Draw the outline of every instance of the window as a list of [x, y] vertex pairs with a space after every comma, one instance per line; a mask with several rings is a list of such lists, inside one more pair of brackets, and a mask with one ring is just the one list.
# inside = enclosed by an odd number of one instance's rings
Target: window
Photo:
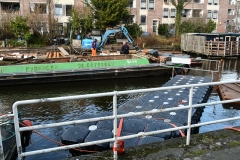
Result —
[[156, 33], [157, 32], [157, 28], [158, 22], [157, 20], [153, 20], [153, 33]]
[[130, 0], [129, 4], [128, 5], [129, 8], [133, 8], [133, 0]]
[[141, 9], [146, 9], [146, 0], [141, 0]]
[[234, 1], [236, 0], [229, 0], [229, 3], [230, 5], [234, 5], [236, 3]]
[[34, 3], [34, 7], [32, 8], [30, 8], [30, 12], [32, 13], [41, 14], [47, 14], [47, 4], [43, 3]]
[[63, 31], [63, 23], [58, 23], [57, 26], [57, 33], [60, 35], [62, 35]]
[[149, 9], [150, 10], [154, 10], [154, 0], [149, 0], [148, 10]]
[[164, 8], [163, 18], [164, 16], [164, 18], [168, 18], [168, 8]]
[[20, 4], [19, 3], [9, 2], [11, 3], [7, 2], [1, 2], [1, 11], [4, 13], [14, 13], [19, 14], [20, 12]]
[[202, 1], [200, 0], [194, 0], [194, 3], [200, 3]]
[[228, 9], [228, 15], [234, 15], [234, 9]]
[[237, 22], [240, 22], [240, 17], [238, 17], [237, 20]]
[[62, 4], [55, 4], [55, 14], [58, 16], [62, 16], [63, 12], [62, 8]]
[[212, 5], [212, 1], [214, 0], [208, 0], [208, 5]]
[[219, 5], [219, 0], [214, 0], [214, 5]]
[[146, 25], [146, 15], [141, 15], [141, 25]]
[[194, 9], [192, 13], [192, 16], [195, 17], [200, 17], [201, 13], [201, 10]]
[[216, 10], [214, 10], [213, 15], [213, 19], [217, 19], [218, 17], [218, 11]]
[[170, 16], [171, 18], [175, 18], [176, 14], [176, 10], [177, 9], [173, 8], [171, 10], [171, 15]]
[[44, 35], [45, 35], [49, 32], [48, 31], [47, 25], [48, 27], [47, 22], [40, 22], [39, 26], [40, 26], [41, 33]]
[[66, 16], [71, 16], [72, 6], [73, 5], [66, 5]]
[[135, 19], [135, 16], [133, 15], [129, 15], [129, 17], [128, 17], [125, 19], [124, 19], [123, 23], [126, 24], [133, 24]]
[[211, 19], [212, 17], [212, 12], [213, 11], [209, 10], [207, 12], [207, 19]]

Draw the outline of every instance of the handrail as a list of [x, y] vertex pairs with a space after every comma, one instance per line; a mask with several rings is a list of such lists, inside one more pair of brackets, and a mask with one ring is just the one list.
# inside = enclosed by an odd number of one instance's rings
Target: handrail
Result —
[[[187, 129], [187, 135], [186, 144], [189, 145], [190, 143], [190, 131], [192, 127], [202, 126], [205, 125], [227, 121], [238, 119], [240, 119], [240, 117], [237, 117], [214, 121], [196, 124], [191, 125], [191, 118], [190, 114], [192, 109], [196, 107], [201, 107], [201, 106], [217, 104], [221, 104], [240, 101], [240, 99], [229, 100], [225, 101], [219, 101], [207, 103], [197, 104], [192, 104], [193, 91], [193, 87], [218, 85], [228, 83], [240, 83], [240, 81], [235, 80], [233, 81], [219, 82], [203, 83], [183, 85], [179, 86], [163, 87], [144, 89], [132, 90], [122, 91], [118, 91], [102, 93], [92, 94], [80, 95], [61, 97], [28, 100], [18, 101], [14, 103], [12, 109], [13, 109], [15, 130], [16, 134], [16, 138], [18, 153], [18, 159], [21, 160], [26, 156], [45, 153], [59, 150], [63, 150], [68, 149], [85, 146], [107, 142], [114, 142], [114, 146], [116, 146], [117, 141], [131, 138], [136, 137], [156, 134], [171, 131], [182, 129]], [[83, 98], [104, 97], [107, 96], [113, 96], [113, 115], [111, 116], [102, 117], [80, 120], [70, 121], [50, 124], [38, 125], [26, 127], [19, 128], [18, 121], [18, 109], [17, 111], [18, 105], [39, 103], [52, 102], [72, 100]], [[84, 143], [65, 146], [51, 148], [39, 150], [28, 152], [22, 152], [22, 146], [20, 136], [20, 132], [25, 131], [46, 128], [73, 124], [77, 124], [101, 120], [102, 119], [106, 120], [109, 119], [113, 119], [114, 123], [114, 137], [107, 139]], [[162, 109], [154, 109], [149, 111], [139, 112], [132, 112], [125, 114], [117, 115], [117, 96], [120, 95], [136, 93], [142, 93], [154, 91], [158, 91], [172, 89], [178, 89], [181, 88], [190, 88], [189, 104], [187, 106], [177, 107]], [[188, 125], [175, 128], [168, 129], [162, 130], [135, 134], [128, 136], [121, 137], [117, 137], [117, 119], [127, 117], [146, 114], [150, 114], [154, 113], [171, 111], [176, 110], [181, 110], [184, 109], [189, 109], [188, 120]], [[114, 151], [114, 159], [117, 159], [117, 151]]]

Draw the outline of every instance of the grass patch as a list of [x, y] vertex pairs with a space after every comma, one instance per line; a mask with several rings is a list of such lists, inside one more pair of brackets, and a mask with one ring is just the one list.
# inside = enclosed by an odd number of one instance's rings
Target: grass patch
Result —
[[206, 136], [204, 136], [201, 141], [203, 143], [208, 144], [212, 144], [213, 143], [213, 139], [209, 138]]
[[228, 144], [231, 148], [232, 147], [239, 146], [240, 144], [240, 142], [238, 141], [233, 141]]
[[208, 151], [206, 150], [197, 150], [191, 153], [188, 153], [184, 156], [190, 157], [199, 156], [204, 154]]

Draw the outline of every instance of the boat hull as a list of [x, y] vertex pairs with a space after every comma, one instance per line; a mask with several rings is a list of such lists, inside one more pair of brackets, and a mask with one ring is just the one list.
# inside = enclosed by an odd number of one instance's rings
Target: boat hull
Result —
[[91, 80], [107, 79], [122, 78], [139, 77], [152, 76], [167, 75], [171, 75], [172, 73], [172, 68], [165, 68], [157, 64], [157, 65], [150, 64], [148, 65], [140, 66], [118, 67], [107, 68], [91, 69], [77, 69], [75, 70], [57, 71], [42, 72], [30, 73], [6, 74], [2, 74], [0, 77], [0, 85], [7, 85], [28, 84], [44, 83], [57, 82], [80, 81]]

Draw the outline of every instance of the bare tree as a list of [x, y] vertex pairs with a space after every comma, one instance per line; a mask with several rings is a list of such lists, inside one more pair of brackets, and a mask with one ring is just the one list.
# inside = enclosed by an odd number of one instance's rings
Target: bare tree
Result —
[[171, 0], [171, 2], [176, 9], [175, 25], [176, 29], [175, 27], [175, 33], [177, 37], [180, 35], [180, 30], [181, 22], [182, 12], [185, 6], [191, 1], [193, 0]]

